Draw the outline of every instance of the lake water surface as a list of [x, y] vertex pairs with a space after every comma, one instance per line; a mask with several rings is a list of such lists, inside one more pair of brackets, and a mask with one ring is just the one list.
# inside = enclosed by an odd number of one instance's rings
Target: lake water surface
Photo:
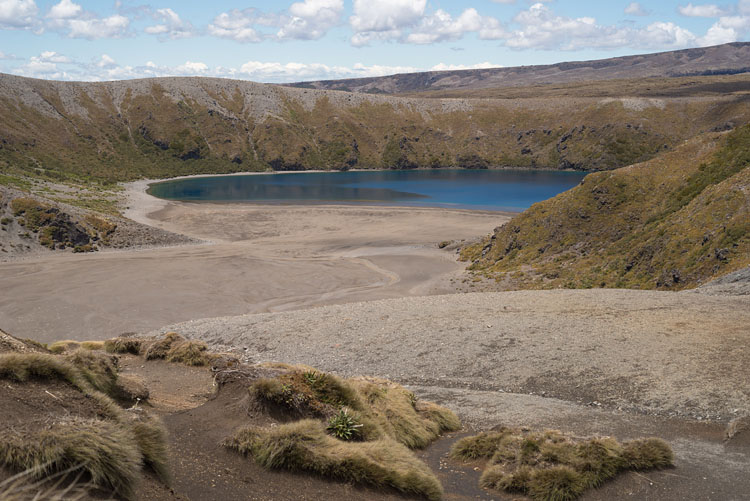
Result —
[[283, 203], [353, 203], [460, 208], [467, 209], [521, 211], [535, 203], [552, 197], [577, 185], [586, 174], [581, 172], [570, 172], [518, 169], [484, 170], [452, 169], [431, 170], [288, 173], [202, 177], [173, 180], [152, 184], [147, 191], [150, 195], [169, 200], [226, 202]]

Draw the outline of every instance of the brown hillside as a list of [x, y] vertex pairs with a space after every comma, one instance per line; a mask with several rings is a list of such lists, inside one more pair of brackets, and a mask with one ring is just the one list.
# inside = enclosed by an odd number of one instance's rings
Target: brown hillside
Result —
[[466, 90], [501, 87], [518, 87], [541, 84], [598, 81], [615, 79], [734, 74], [750, 71], [750, 42], [737, 42], [717, 46], [597, 60], [568, 62], [547, 65], [448, 71], [435, 71], [366, 78], [305, 82], [292, 84], [300, 87], [361, 92], [395, 94], [442, 90]]
[[555, 93], [511, 99], [424, 99], [301, 89], [212, 78], [169, 78], [98, 83], [55, 82], [0, 75], [0, 184], [21, 184], [29, 177], [53, 181], [77, 181], [107, 183], [138, 178], [256, 170], [380, 168], [519, 166], [603, 170], [646, 160], [694, 135], [710, 130], [722, 130], [750, 121], [750, 103], [743, 93], [687, 97], [633, 98], [613, 87], [609, 97], [573, 97]]
[[707, 135], [692, 140], [675, 150], [648, 162], [609, 172], [595, 173], [586, 177], [579, 186], [552, 199], [539, 203], [496, 230], [490, 239], [464, 249], [462, 256], [473, 261], [471, 269], [495, 278], [511, 278], [522, 287], [535, 288], [570, 287], [612, 287], [680, 289], [692, 287], [750, 264], [750, 125], [729, 133]]

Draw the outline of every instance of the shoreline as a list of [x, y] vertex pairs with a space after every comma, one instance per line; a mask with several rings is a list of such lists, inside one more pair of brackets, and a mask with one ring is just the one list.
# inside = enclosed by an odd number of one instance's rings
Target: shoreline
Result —
[[[327, 208], [331, 207], [380, 208], [461, 212], [485, 214], [511, 218], [522, 213], [527, 209], [516, 211], [506, 209], [502, 210], [495, 210], [484, 208], [475, 209], [463, 207], [429, 206], [365, 202], [310, 201], [292, 202], [251, 201], [181, 200], [170, 200], [157, 197], [147, 193], [148, 188], [153, 184], [166, 181], [212, 177], [221, 177], [268, 174], [319, 173], [334, 172], [322, 170], [305, 171], [250, 172], [221, 174], [203, 174], [179, 176], [161, 179], [144, 179], [119, 184], [124, 188], [123, 195], [125, 206], [123, 210], [123, 217], [130, 219], [139, 223], [164, 229], [158, 225], [158, 221], [147, 216], [166, 208], [171, 204], [220, 205], [229, 205], [252, 206], [260, 208], [287, 207], [293, 208], [306, 207]], [[369, 171], [368, 168], [355, 171]]]

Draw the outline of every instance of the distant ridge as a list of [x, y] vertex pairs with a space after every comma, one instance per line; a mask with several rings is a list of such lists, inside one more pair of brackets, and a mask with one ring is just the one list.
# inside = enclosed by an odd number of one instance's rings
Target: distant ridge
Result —
[[750, 42], [737, 42], [716, 46], [578, 62], [564, 62], [550, 65], [464, 70], [419, 72], [377, 77], [292, 83], [296, 87], [371, 93], [400, 94], [434, 90], [459, 89], [477, 89], [495, 87], [506, 87], [599, 80], [710, 75], [726, 75], [750, 72]]

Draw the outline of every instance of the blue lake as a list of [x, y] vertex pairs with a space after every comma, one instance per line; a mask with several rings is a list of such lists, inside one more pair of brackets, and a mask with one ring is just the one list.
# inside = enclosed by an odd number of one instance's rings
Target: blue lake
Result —
[[517, 169], [485, 170], [451, 169], [430, 170], [325, 172], [317, 173], [283, 173], [203, 177], [172, 180], [152, 184], [147, 191], [151, 195], [168, 200], [226, 202], [279, 203], [351, 203], [458, 208], [469, 209], [521, 211], [535, 203], [552, 197], [577, 185], [586, 174], [581, 172], [569, 172]]

